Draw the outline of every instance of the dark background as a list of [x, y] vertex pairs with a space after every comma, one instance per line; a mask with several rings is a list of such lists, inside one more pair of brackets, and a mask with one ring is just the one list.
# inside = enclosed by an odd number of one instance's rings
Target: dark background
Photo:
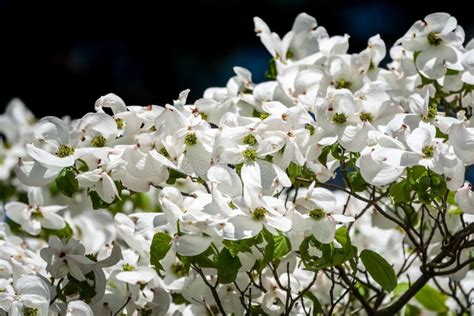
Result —
[[460, 1], [445, 2], [445, 6], [437, 6], [430, 2], [408, 1], [359, 1], [315, 0], [237, 1], [233, 0], [181, 1], [166, 1], [166, 9], [160, 0], [152, 4], [143, 4], [138, 1], [119, 2], [49, 1], [24, 2], [0, 0], [0, 84], [0, 111], [12, 97], [19, 96], [38, 117], [49, 115], [79, 117], [92, 110], [96, 98], [112, 91], [123, 98], [128, 105], [164, 104], [173, 100], [182, 89], [191, 88], [190, 100], [199, 98], [207, 86], [224, 86], [228, 78], [233, 75], [232, 66], [241, 65], [253, 71], [255, 83], [261, 81], [270, 56], [254, 34], [253, 16], [261, 16], [272, 29], [282, 35], [289, 31], [297, 14], [304, 11], [316, 17], [318, 24], [325, 26], [330, 35], [350, 34], [350, 52], [358, 52], [365, 47], [369, 36], [380, 33], [388, 48], [417, 20], [432, 12], [445, 11], [455, 16], [466, 31], [468, 40], [473, 33], [472, 11]]

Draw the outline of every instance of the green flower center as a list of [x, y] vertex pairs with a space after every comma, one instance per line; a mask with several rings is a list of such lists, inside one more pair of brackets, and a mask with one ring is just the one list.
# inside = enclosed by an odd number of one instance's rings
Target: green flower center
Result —
[[318, 208], [309, 211], [309, 216], [315, 220], [319, 220], [323, 219], [326, 215], [326, 214], [322, 209]]
[[342, 80], [337, 81], [335, 85], [336, 90], [337, 89], [341, 89], [343, 88], [348, 89], [352, 86], [352, 82], [344, 80], [345, 79], [340, 79]]
[[243, 144], [254, 146], [257, 142], [257, 141], [254, 135], [252, 134], [246, 134], [248, 135], [244, 136], [243, 141], [242, 139]]
[[73, 155], [75, 151], [75, 149], [74, 148], [67, 145], [60, 145], [56, 152], [55, 151], [55, 155], [62, 158]]
[[196, 145], [198, 140], [197, 141], [197, 137], [195, 133], [190, 133], [185, 136], [185, 141], [184, 141], [186, 145], [191, 146]]
[[40, 208], [36, 208], [33, 212], [32, 210], [31, 217], [33, 219], [39, 219], [43, 218], [43, 216], [39, 209]]
[[229, 201], [227, 205], [233, 210], [237, 209], [237, 208], [236, 204], [232, 201]]
[[207, 114], [203, 112], [199, 112], [200, 116], [201, 116], [202, 120], [206, 120], [207, 122], [208, 116]]
[[125, 121], [124, 120], [120, 118], [116, 118], [115, 121], [118, 129], [123, 129], [124, 125], [125, 125]]
[[428, 121], [436, 118], [437, 112], [437, 106], [434, 104], [432, 104], [428, 106], [428, 112], [426, 116], [424, 117], [423, 118], [424, 121]]
[[254, 209], [252, 213], [252, 218], [257, 221], [263, 220], [264, 219], [267, 212], [268, 212], [266, 208], [262, 207], [258, 207]]
[[123, 271], [127, 271], [127, 272], [135, 270], [135, 267], [127, 263], [123, 264], [122, 267]]
[[427, 145], [422, 148], [422, 151], [424, 158], [429, 158], [433, 157], [434, 153], [434, 146], [432, 145]]
[[23, 315], [26, 316], [37, 316], [39, 315], [39, 311], [38, 309], [24, 306], [23, 309]]
[[373, 120], [373, 115], [371, 113], [367, 112], [361, 112], [359, 116], [361, 121], [368, 122], [372, 122]]
[[439, 46], [441, 44], [442, 40], [439, 36], [439, 33], [437, 32], [430, 32], [427, 38], [430, 45], [435, 46]]
[[260, 113], [259, 118], [262, 120], [264, 120], [270, 116], [270, 114], [268, 113]]
[[249, 149], [244, 150], [243, 153], [244, 158], [248, 159], [246, 160], [254, 161], [256, 160], [257, 154], [255, 149], [247, 148]]
[[106, 143], [106, 139], [102, 135], [98, 135], [93, 138], [91, 142], [91, 146], [96, 147], [104, 147]]
[[338, 125], [342, 125], [346, 123], [347, 121], [347, 116], [343, 113], [335, 113], [332, 117], [332, 122]]
[[182, 277], [187, 275], [188, 273], [185, 268], [184, 265], [178, 262], [177, 263], [173, 263], [170, 268], [171, 268], [172, 273], [179, 277]]

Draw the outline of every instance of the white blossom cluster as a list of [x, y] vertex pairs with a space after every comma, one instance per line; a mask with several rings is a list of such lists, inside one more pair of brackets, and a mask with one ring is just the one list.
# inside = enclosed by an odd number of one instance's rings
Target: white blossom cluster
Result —
[[[306, 314], [317, 305], [310, 295], [297, 296], [308, 289], [321, 305], [328, 305], [347, 290], [320, 269], [311, 271], [304, 262], [303, 245], [312, 259], [324, 258], [324, 244], [341, 249], [338, 228], [346, 227], [354, 247], [379, 252], [399, 273], [399, 284], [420, 276], [420, 257], [404, 270], [405, 250], [414, 247], [404, 231], [373, 208], [375, 199], [382, 211], [393, 215], [395, 188], [403, 187], [415, 170], [427, 170], [431, 181], [426, 187], [430, 206], [423, 202], [423, 191], [410, 206], [416, 214], [424, 207], [430, 215], [421, 219], [429, 231], [438, 213], [435, 181], [444, 184], [446, 231], [432, 229], [427, 256], [433, 258], [443, 246], [444, 232], [453, 236], [474, 221], [474, 194], [465, 179], [465, 169], [474, 162], [474, 40], [464, 45], [465, 35], [455, 18], [445, 13], [434, 13], [415, 23], [389, 50], [391, 60], [385, 69], [380, 66], [388, 50], [378, 34], [369, 39], [366, 50], [349, 54], [349, 36], [331, 36], [309, 15], [302, 13], [297, 17], [290, 32], [280, 38], [259, 18], [255, 18], [255, 31], [272, 58], [267, 73], [269, 81], [254, 83], [250, 71], [238, 66], [224, 88], [209, 88], [194, 104], [187, 102], [188, 90], [181, 92], [174, 104], [141, 106], [129, 105], [112, 92], [96, 100], [95, 111], [75, 120], [50, 116], [37, 120], [21, 101], [13, 99], [0, 119], [0, 205], [4, 220], [0, 227], [0, 315], [161, 315], [244, 314], [260, 306], [259, 313], [283, 315], [290, 301], [293, 314]], [[469, 291], [474, 287], [474, 274], [468, 264], [440, 279], [444, 288], [452, 278]], [[237, 264], [235, 275], [229, 283], [223, 283], [219, 263]], [[266, 258], [270, 235], [278, 262], [257, 268]], [[462, 250], [458, 263], [473, 257], [474, 245]], [[445, 304], [455, 312], [459, 311], [451, 297]], [[251, 239], [254, 244], [241, 251], [234, 250]], [[449, 271], [456, 265], [453, 261], [436, 271]], [[379, 304], [388, 304], [396, 294], [386, 295]], [[336, 174], [346, 182], [346, 186], [337, 187]], [[231, 261], [224, 261], [230, 250]], [[345, 297], [338, 304], [349, 304]]]

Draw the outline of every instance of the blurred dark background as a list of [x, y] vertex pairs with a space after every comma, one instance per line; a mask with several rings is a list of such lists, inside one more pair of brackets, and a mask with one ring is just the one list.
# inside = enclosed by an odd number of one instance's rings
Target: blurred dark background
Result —
[[19, 96], [38, 117], [49, 115], [79, 117], [92, 110], [96, 98], [112, 91], [123, 98], [128, 105], [164, 104], [173, 100], [182, 89], [191, 88], [191, 100], [199, 98], [207, 86], [224, 86], [228, 78], [233, 75], [232, 67], [237, 64], [253, 71], [255, 83], [261, 81], [270, 56], [253, 32], [253, 16], [261, 16], [272, 29], [282, 35], [289, 31], [297, 14], [303, 11], [316, 17], [318, 24], [325, 26], [330, 35], [350, 33], [350, 52], [357, 52], [364, 48], [370, 36], [379, 32], [389, 47], [417, 20], [432, 12], [445, 11], [454, 15], [465, 29], [468, 40], [472, 35], [474, 21], [468, 5], [458, 1], [447, 2], [443, 7], [430, 2], [408, 1], [365, 1], [305, 0], [247, 1], [225, 0], [190, 1], [166, 1], [166, 8], [161, 1], [144, 5], [138, 1], [119, 2], [49, 1], [26, 2], [15, 0], [0, 0], [0, 30], [2, 46], [0, 50], [0, 111], [12, 97]]

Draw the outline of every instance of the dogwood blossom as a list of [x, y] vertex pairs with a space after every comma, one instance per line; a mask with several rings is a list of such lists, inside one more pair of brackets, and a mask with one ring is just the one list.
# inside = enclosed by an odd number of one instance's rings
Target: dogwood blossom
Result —
[[[446, 13], [434, 13], [415, 23], [390, 49], [378, 34], [371, 37], [362, 51], [349, 53], [349, 34], [332, 36], [308, 14], [298, 14], [290, 31], [281, 37], [257, 16], [254, 20], [256, 33], [270, 56], [265, 82], [257, 82], [250, 69], [237, 66], [224, 87], [210, 87], [194, 102], [190, 90], [184, 90], [170, 104], [130, 105], [112, 92], [98, 98], [91, 112], [77, 119], [48, 116], [38, 120], [18, 98], [11, 101], [0, 116], [0, 213], [4, 219], [0, 226], [0, 313], [19, 315], [237, 315], [382, 314], [386, 315], [426, 313], [468, 314], [473, 302], [472, 254], [474, 235], [474, 198], [468, 169], [474, 162], [474, 56], [474, 40], [464, 44], [465, 33], [455, 18]], [[388, 50], [391, 61], [383, 65]]]

